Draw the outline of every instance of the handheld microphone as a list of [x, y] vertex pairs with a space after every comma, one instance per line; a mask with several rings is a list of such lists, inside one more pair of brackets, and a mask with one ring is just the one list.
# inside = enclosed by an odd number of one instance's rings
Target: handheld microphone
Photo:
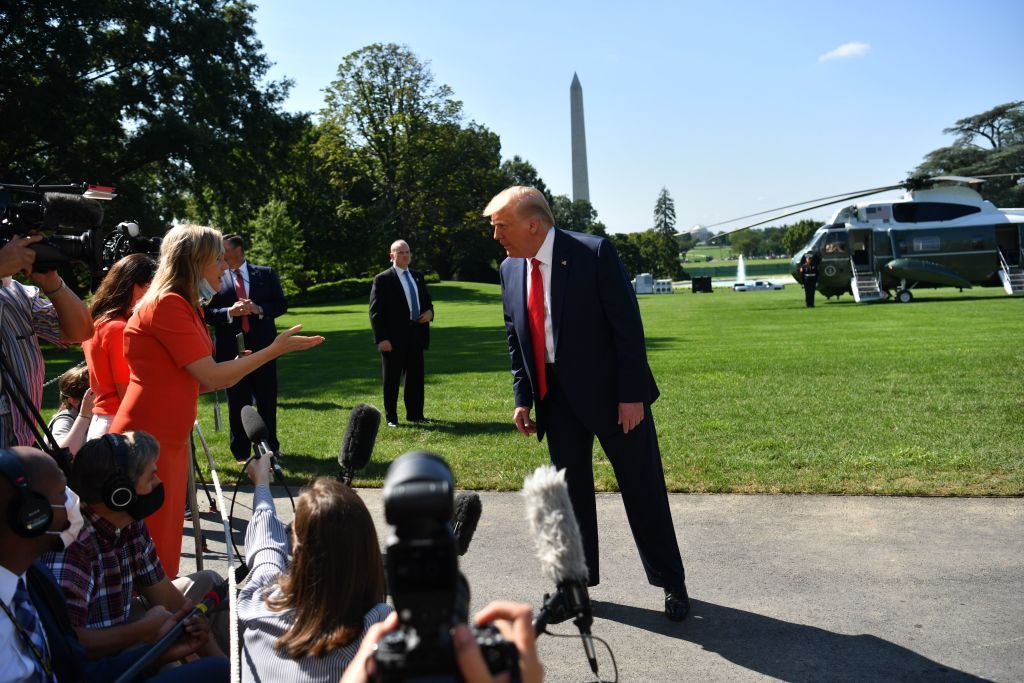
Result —
[[255, 408], [250, 405], [244, 405], [241, 410], [241, 420], [247, 436], [257, 447], [257, 457], [269, 456], [274, 475], [274, 479], [279, 482], [283, 482], [284, 478], [282, 470], [273, 451], [269, 445], [269, 433], [265, 423]]
[[219, 585], [205, 595], [202, 601], [194, 606], [192, 610], [166, 633], [127, 670], [116, 679], [115, 683], [131, 683], [179, 638], [189, 620], [198, 615], [205, 614], [219, 606], [226, 597], [227, 593], [227, 583]]
[[349, 419], [339, 452], [338, 460], [341, 470], [338, 479], [350, 487], [355, 472], [365, 467], [370, 461], [381, 419], [381, 412], [374, 407], [365, 403], [356, 404], [350, 413]]
[[557, 585], [555, 595], [545, 595], [544, 603], [533, 623], [535, 632], [538, 636], [546, 631], [547, 626], [572, 618], [581, 635], [585, 651], [592, 671], [597, 675], [598, 667], [591, 631], [593, 620], [587, 584], [588, 574], [580, 531], [572, 507], [564, 474], [548, 464], [540, 467], [524, 481], [523, 494], [526, 500], [527, 518], [536, 546], [543, 573]]
[[466, 554], [482, 513], [482, 504], [479, 494], [474, 491], [460, 491], [455, 496], [451, 523], [458, 549], [458, 555], [462, 556]]

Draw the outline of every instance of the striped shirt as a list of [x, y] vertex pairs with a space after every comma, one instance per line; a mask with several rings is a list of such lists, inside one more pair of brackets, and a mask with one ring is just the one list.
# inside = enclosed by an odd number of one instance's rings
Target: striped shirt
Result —
[[123, 529], [119, 529], [83, 505], [84, 525], [75, 542], [63, 551], [44, 554], [41, 559], [50, 569], [64, 593], [71, 623], [74, 627], [103, 628], [122, 624], [128, 621], [133, 590], [138, 586], [152, 586], [162, 581], [165, 575], [157, 557], [154, 544], [143, 521], [134, 521]]
[[[41, 404], [44, 376], [43, 356], [38, 342], [39, 338], [55, 343], [60, 343], [60, 325], [56, 311], [50, 301], [43, 296], [37, 287], [24, 285], [12, 278], [4, 278], [0, 291], [0, 340], [4, 354], [11, 364], [17, 378], [32, 399], [37, 409]], [[4, 387], [0, 394], [0, 415], [8, 417], [0, 420], [0, 446], [5, 447], [16, 445], [29, 446], [36, 442], [31, 427], [6, 396], [8, 388]], [[3, 382], [4, 373], [0, 373], [0, 387]], [[8, 431], [6, 424], [13, 424], [13, 429]]]
[[367, 629], [373, 624], [384, 620], [393, 609], [386, 603], [378, 603], [364, 616], [363, 631], [349, 644], [322, 657], [307, 657], [292, 659], [279, 652], [274, 646], [278, 639], [291, 628], [294, 618], [292, 609], [275, 611], [268, 608], [264, 598], [280, 593], [278, 578], [287, 566], [289, 549], [285, 528], [276, 515], [272, 496], [266, 484], [255, 487], [253, 515], [246, 532], [246, 558], [250, 571], [248, 581], [240, 591], [236, 604], [243, 644], [242, 661], [242, 680], [249, 683], [300, 680], [306, 682], [336, 683], [356, 653]]

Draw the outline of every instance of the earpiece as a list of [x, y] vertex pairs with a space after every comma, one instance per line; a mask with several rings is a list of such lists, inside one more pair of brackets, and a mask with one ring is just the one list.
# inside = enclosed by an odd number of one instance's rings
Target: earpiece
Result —
[[35, 538], [45, 533], [53, 522], [53, 511], [49, 500], [42, 494], [32, 489], [31, 484], [18, 457], [12, 452], [6, 449], [0, 449], [0, 471], [14, 489], [14, 495], [7, 512], [11, 528], [18, 535], [25, 538]]

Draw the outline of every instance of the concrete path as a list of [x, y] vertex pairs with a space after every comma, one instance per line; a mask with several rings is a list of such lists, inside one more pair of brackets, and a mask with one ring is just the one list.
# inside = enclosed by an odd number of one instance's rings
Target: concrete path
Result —
[[[603, 583], [591, 591], [594, 608], [593, 634], [607, 642], [618, 666], [618, 680], [631, 682], [696, 680], [737, 681], [773, 679], [793, 681], [1024, 680], [1024, 500], [806, 496], [670, 495], [693, 608], [683, 624], [670, 623], [661, 613], [662, 591], [647, 585], [617, 494], [598, 495]], [[523, 499], [518, 494], [482, 492], [483, 517], [461, 566], [471, 585], [473, 613], [497, 597], [541, 605], [543, 594], [553, 588], [542, 578], [524, 516]], [[579, 639], [544, 636], [538, 642], [548, 681], [594, 681]], [[203, 512], [203, 525], [211, 552], [205, 554], [205, 567], [227, 571], [220, 516]], [[360, 490], [375, 519], [381, 540], [386, 535], [380, 489]], [[234, 524], [241, 547], [252, 494], [239, 492]], [[608, 650], [599, 644], [600, 680], [616, 680]], [[293, 511], [284, 492], [275, 490], [280, 518], [290, 521]], [[188, 572], [195, 565], [191, 537], [186, 539], [181, 572]], [[571, 636], [575, 628], [568, 622], [551, 630]], [[206, 498], [200, 490], [200, 510], [207, 510]]]

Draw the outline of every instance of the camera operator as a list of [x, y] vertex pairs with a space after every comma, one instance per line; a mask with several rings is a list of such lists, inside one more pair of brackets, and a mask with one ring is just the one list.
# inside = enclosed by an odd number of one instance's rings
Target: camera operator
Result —
[[86, 366], [80, 365], [67, 370], [60, 378], [58, 384], [60, 395], [59, 411], [49, 421], [48, 428], [59, 446], [68, 449], [73, 456], [85, 442], [94, 407], [94, 396], [89, 385], [89, 371]]
[[121, 259], [111, 267], [94, 294], [90, 307], [95, 330], [91, 339], [82, 344], [89, 367], [89, 381], [96, 394], [92, 423], [88, 430], [88, 438], [92, 439], [106, 434], [127, 390], [130, 376], [129, 366], [124, 356], [123, 341], [124, 328], [134, 307], [148, 289], [156, 270], [156, 263], [149, 255], [136, 253]]
[[[222, 580], [215, 572], [206, 571], [171, 581], [164, 572], [143, 519], [163, 503], [163, 489], [155, 470], [160, 447], [154, 438], [143, 432], [111, 434], [87, 442], [75, 457], [69, 478], [70, 488], [82, 497], [83, 528], [64, 550], [42, 556], [63, 591], [72, 625], [90, 657], [109, 655], [134, 646], [156, 641], [175, 612], [196, 602]], [[199, 656], [225, 656], [210, 634], [198, 652]], [[227, 619], [219, 612], [221, 642], [227, 644]], [[133, 600], [133, 591], [142, 598]]]
[[[8, 378], [6, 372], [0, 373], [3, 390], [0, 394], [0, 447], [15, 445], [31, 445], [35, 439], [32, 428], [13, 404], [10, 397], [15, 390], [7, 386], [7, 382], [17, 382], [25, 389], [37, 410], [41, 404], [44, 373], [44, 363], [38, 339], [42, 338], [53, 343], [75, 343], [88, 339], [93, 331], [91, 316], [85, 305], [54, 270], [43, 273], [32, 272], [35, 253], [29, 246], [41, 240], [41, 235], [14, 236], [0, 251], [0, 334], [3, 353], [16, 376]], [[12, 278], [15, 273], [25, 273], [36, 286], [26, 286]]]
[[[522, 683], [538, 683], [543, 680], [543, 668], [536, 651], [535, 635], [532, 623], [532, 608], [527, 604], [502, 601], [493, 601], [475, 616], [474, 621], [479, 626], [493, 624], [507, 641], [514, 643], [519, 654], [518, 665]], [[459, 624], [453, 629], [452, 640], [456, 663], [466, 683], [487, 683], [508, 679], [507, 673], [492, 677], [473, 634], [465, 624]], [[364, 638], [359, 650], [339, 683], [368, 683], [376, 677], [376, 664], [373, 655], [382, 637], [397, 628], [399, 623], [396, 613], [386, 620], [371, 627]]]
[[[77, 497], [66, 486], [64, 476], [52, 458], [35, 448], [16, 447], [9, 450], [0, 450], [0, 509], [16, 511], [14, 515], [0, 515], [0, 547], [5, 548], [0, 560], [0, 599], [3, 609], [0, 619], [0, 680], [17, 682], [38, 681], [107, 683], [115, 679], [139, 659], [143, 649], [134, 649], [115, 656], [90, 659], [69, 624], [63, 597], [46, 567], [36, 559], [55, 544], [63, 545], [75, 536], [80, 517]], [[228, 662], [222, 658], [208, 658], [171, 669], [148, 679], [165, 683], [193, 683], [197, 681], [228, 681]], [[200, 621], [188, 621], [182, 638], [163, 654], [156, 664], [168, 663], [189, 655], [205, 641], [205, 628]], [[183, 609], [174, 618], [179, 619], [186, 615]]]
[[374, 523], [362, 500], [353, 490], [332, 478], [319, 478], [302, 491], [296, 503], [292, 543], [293, 552], [290, 559], [285, 528], [277, 516], [269, 486], [271, 458], [263, 457], [251, 462], [248, 470], [255, 486], [253, 515], [246, 533], [246, 562], [251, 569], [247, 583], [239, 593], [237, 613], [243, 633], [243, 681], [336, 681], [355, 656], [366, 631], [388, 616], [392, 609], [385, 603], [384, 568]]

